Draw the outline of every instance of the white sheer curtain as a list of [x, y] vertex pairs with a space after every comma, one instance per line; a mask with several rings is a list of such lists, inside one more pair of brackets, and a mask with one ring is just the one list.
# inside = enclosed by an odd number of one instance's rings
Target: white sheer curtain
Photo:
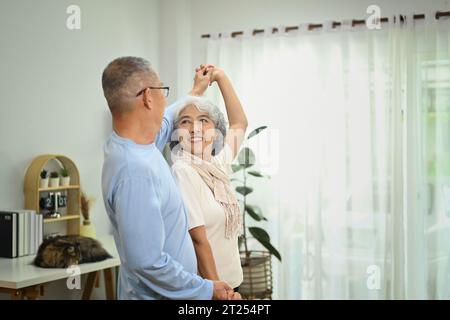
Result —
[[[427, 299], [450, 298], [450, 61], [449, 22], [435, 19], [429, 14], [424, 22], [415, 22], [408, 16], [402, 25], [399, 18], [378, 30], [345, 27], [335, 30], [327, 26], [321, 31], [305, 31], [301, 25], [299, 33], [252, 35], [248, 31], [240, 38], [221, 37], [208, 40], [207, 61], [225, 69], [232, 79], [247, 112], [252, 128], [267, 124], [271, 130], [253, 141], [260, 168], [273, 176], [269, 181], [251, 180], [256, 192], [249, 200], [260, 205], [269, 220], [265, 226], [283, 257], [282, 263], [273, 260], [276, 271], [274, 299], [399, 299], [408, 298]], [[223, 105], [216, 90], [211, 98]]]

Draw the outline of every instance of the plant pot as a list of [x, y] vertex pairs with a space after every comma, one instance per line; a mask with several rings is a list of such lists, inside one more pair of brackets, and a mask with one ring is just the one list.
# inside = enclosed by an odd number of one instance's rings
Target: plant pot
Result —
[[50, 178], [49, 188], [50, 187], [59, 187], [60, 178], [59, 177], [57, 178]]
[[85, 220], [82, 225], [80, 229], [80, 235], [83, 236], [93, 238], [95, 239], [96, 237], [96, 232], [94, 227], [93, 224], [91, 224], [90, 220]]
[[249, 251], [249, 256], [246, 256], [245, 252], [241, 252], [241, 263], [243, 271], [243, 281], [239, 288], [239, 293], [246, 299], [271, 299], [272, 295], [272, 277], [271, 254], [266, 251]]
[[61, 186], [68, 186], [70, 183], [70, 176], [66, 177], [61, 177]]
[[49, 184], [49, 178], [42, 179], [41, 177], [40, 181], [39, 188], [48, 188]]

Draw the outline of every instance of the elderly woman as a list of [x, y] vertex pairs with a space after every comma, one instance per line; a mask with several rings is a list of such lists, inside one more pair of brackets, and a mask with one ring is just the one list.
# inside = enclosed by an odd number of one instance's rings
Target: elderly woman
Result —
[[210, 75], [211, 83], [217, 82], [224, 100], [229, 121], [229, 126], [227, 132], [225, 117], [217, 107], [205, 98], [191, 97], [179, 109], [175, 117], [175, 125], [179, 143], [171, 150], [174, 162], [172, 169], [181, 191], [187, 210], [189, 230], [194, 245], [198, 263], [198, 272], [204, 278], [214, 280], [224, 280], [237, 291], [243, 279], [238, 246], [238, 237], [241, 230], [242, 218], [234, 191], [230, 184], [231, 164], [243, 140], [247, 126], [247, 119], [240, 102], [227, 75], [220, 69], [211, 65], [203, 66], [204, 72]]

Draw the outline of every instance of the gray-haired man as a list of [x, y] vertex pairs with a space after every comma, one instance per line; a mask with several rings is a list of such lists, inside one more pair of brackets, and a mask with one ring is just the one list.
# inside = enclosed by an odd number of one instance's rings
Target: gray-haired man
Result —
[[[160, 152], [169, 140], [173, 129], [172, 112], [179, 102], [165, 109], [169, 89], [164, 85], [145, 59], [134, 57], [123, 57], [112, 61], [103, 72], [102, 83], [105, 97], [113, 117], [113, 130], [104, 147], [105, 156], [102, 175], [102, 184], [104, 204], [113, 227], [115, 241], [121, 260], [121, 267], [119, 279], [119, 299], [227, 299], [233, 297], [233, 290], [225, 282], [205, 280], [198, 276], [195, 252], [188, 231], [186, 213], [181, 196], [168, 166]], [[203, 74], [203, 69], [197, 71], [192, 95], [202, 95], [210, 82], [210, 73]]]

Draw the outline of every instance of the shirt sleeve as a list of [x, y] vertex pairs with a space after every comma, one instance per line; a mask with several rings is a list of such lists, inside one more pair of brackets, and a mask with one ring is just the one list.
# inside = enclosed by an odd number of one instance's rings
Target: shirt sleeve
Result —
[[165, 110], [162, 122], [160, 131], [159, 131], [155, 141], [155, 145], [156, 145], [158, 149], [162, 151], [167, 143], [170, 142], [172, 133], [174, 129], [174, 120], [176, 110], [185, 102], [188, 96], [185, 96], [174, 103], [168, 106]]
[[188, 221], [188, 226], [189, 230], [199, 226], [204, 226], [205, 224], [204, 215], [202, 206], [201, 195], [202, 181], [200, 176], [192, 168], [185, 166], [174, 165], [172, 168], [174, 176], [177, 182], [182, 195], [183, 201], [185, 205], [187, 211]]
[[169, 299], [211, 299], [213, 294], [213, 283], [185, 270], [181, 264], [163, 250], [166, 238], [159, 197], [153, 181], [149, 178], [139, 177], [130, 177], [119, 184], [115, 194], [114, 201], [118, 231], [125, 256], [123, 262], [143, 284], [158, 294]]

